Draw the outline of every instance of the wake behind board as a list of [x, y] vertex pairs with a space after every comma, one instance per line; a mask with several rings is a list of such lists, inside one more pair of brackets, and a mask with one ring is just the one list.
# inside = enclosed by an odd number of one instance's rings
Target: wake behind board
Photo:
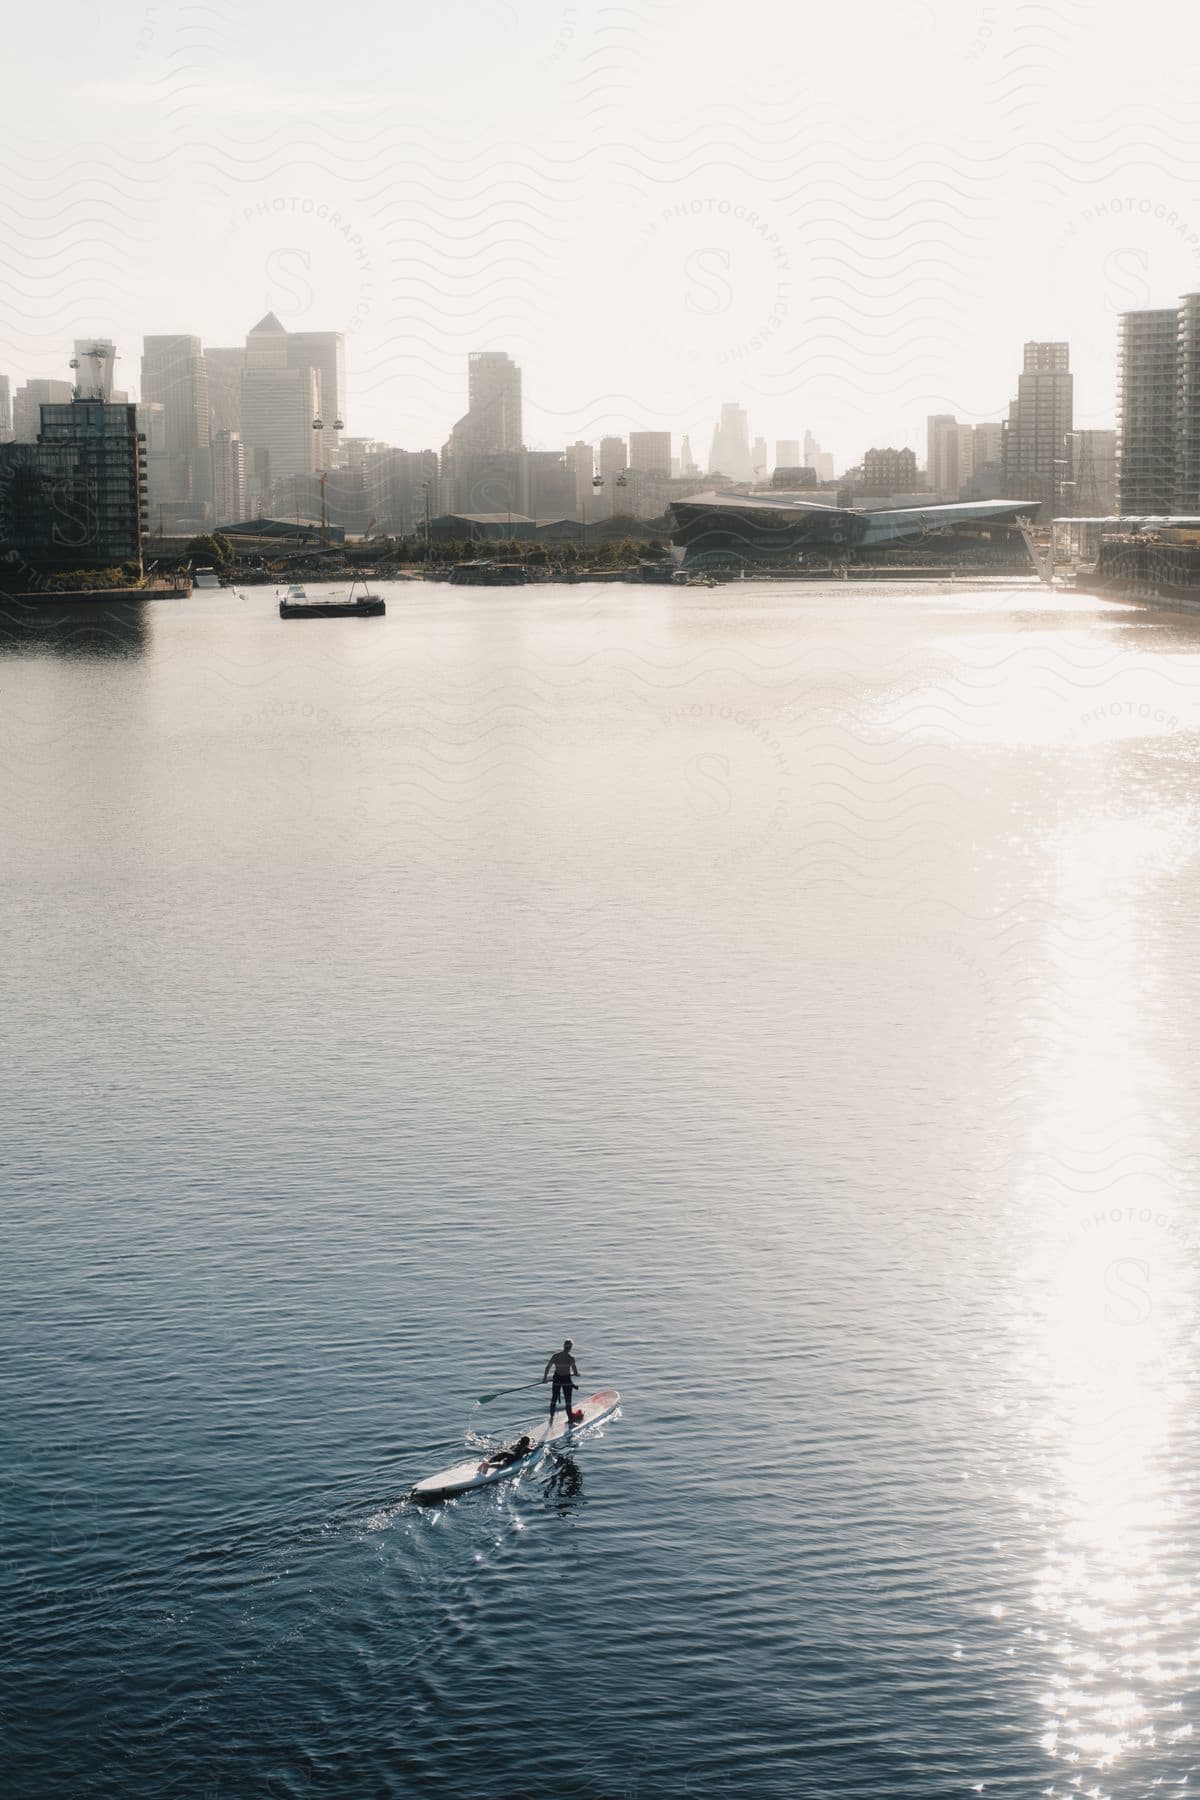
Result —
[[548, 1420], [524, 1434], [532, 1439], [532, 1448], [522, 1458], [495, 1468], [486, 1468], [481, 1457], [465, 1460], [416, 1484], [410, 1493], [414, 1500], [431, 1501], [450, 1497], [514, 1477], [527, 1469], [549, 1443], [558, 1442], [612, 1414], [620, 1402], [619, 1391], [610, 1389], [599, 1391], [576, 1405], [575, 1412], [584, 1415], [568, 1425], [564, 1414], [556, 1414], [553, 1424]]

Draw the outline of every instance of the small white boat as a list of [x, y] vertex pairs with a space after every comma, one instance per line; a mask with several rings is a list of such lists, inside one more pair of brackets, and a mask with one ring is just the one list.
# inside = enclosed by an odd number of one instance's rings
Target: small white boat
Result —
[[421, 1481], [413, 1487], [411, 1497], [415, 1500], [429, 1502], [468, 1492], [519, 1475], [539, 1457], [548, 1444], [561, 1442], [612, 1414], [620, 1403], [619, 1391], [610, 1389], [597, 1392], [576, 1405], [572, 1422], [568, 1423], [563, 1415], [557, 1415], [552, 1425], [548, 1420], [539, 1427], [523, 1434], [531, 1439], [531, 1449], [521, 1457], [497, 1466], [491, 1465], [488, 1457], [475, 1457], [457, 1464]]

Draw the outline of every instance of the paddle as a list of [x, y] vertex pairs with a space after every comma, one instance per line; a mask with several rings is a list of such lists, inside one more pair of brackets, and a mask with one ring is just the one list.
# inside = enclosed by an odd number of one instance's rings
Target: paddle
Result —
[[486, 1404], [502, 1396], [524, 1390], [531, 1387], [544, 1385], [542, 1381], [537, 1380], [478, 1396], [477, 1404]]

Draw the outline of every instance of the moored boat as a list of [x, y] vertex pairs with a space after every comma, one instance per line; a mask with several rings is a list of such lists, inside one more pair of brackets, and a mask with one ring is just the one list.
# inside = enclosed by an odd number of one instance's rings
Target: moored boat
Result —
[[359, 583], [355, 580], [346, 599], [328, 598], [309, 599], [302, 584], [294, 584], [289, 587], [287, 594], [279, 603], [279, 615], [284, 619], [350, 616], [378, 616], [387, 612], [384, 599], [366, 590], [356, 597], [354, 590]]
[[522, 563], [498, 562], [488, 559], [458, 563], [450, 573], [449, 580], [454, 585], [525, 585], [529, 579], [527, 571]]

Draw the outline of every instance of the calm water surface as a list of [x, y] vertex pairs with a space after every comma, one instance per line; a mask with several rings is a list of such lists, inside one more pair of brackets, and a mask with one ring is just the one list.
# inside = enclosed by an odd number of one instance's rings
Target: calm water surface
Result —
[[[836, 585], [673, 591], [579, 586], [505, 593], [397, 585], [385, 619], [280, 623], [271, 589], [0, 621], [0, 1116], [3, 1122], [4, 1790], [15, 1796], [426, 1796], [456, 1800], [1162, 1795], [1195, 1786], [1200, 1705], [1200, 1428], [1197, 1405], [1200, 622], [1033, 590]], [[421, 1513], [404, 1496], [475, 1434], [532, 1423], [544, 1394], [474, 1407], [477, 1392], [531, 1377], [568, 1333], [590, 1388], [620, 1386], [622, 1415], [519, 1482]]]

